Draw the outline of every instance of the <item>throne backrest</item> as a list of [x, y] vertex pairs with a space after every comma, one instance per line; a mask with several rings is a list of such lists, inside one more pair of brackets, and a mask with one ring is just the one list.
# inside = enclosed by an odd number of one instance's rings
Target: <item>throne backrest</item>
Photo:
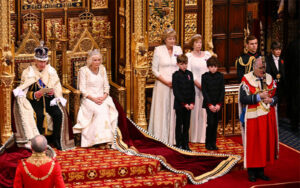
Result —
[[110, 40], [108, 39], [103, 39], [106, 41], [102, 43], [100, 43], [104, 46], [101, 46], [100, 47], [86, 27], [84, 31], [81, 35], [75, 46], [74, 46], [73, 50], [67, 53], [68, 63], [68, 83], [75, 88], [77, 88], [78, 72], [80, 68], [86, 65], [87, 56], [89, 51], [95, 49], [99, 49], [101, 54], [102, 54], [103, 61], [102, 63], [105, 67], [109, 77], [110, 75], [110, 66], [109, 68], [110, 62], [110, 50], [103, 44], [108, 44]]
[[[77, 88], [78, 73], [80, 68], [86, 65], [87, 55], [88, 57], [88, 52], [84, 52], [80, 53], [70, 53], [68, 56], [69, 69], [68, 76], [68, 83], [75, 88]], [[101, 48], [100, 51], [100, 52], [102, 55], [103, 61], [102, 63], [105, 67], [107, 70], [107, 64], [108, 56], [107, 51], [105, 48]]]

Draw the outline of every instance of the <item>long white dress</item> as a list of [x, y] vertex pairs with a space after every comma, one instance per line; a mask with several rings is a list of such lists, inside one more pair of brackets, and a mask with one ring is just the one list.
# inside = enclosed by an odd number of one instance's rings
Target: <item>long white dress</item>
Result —
[[[196, 92], [194, 110], [191, 111], [191, 118], [190, 123], [189, 138], [190, 142], [199, 143], [205, 143], [205, 139], [207, 123], [207, 118], [206, 111], [203, 107], [202, 109], [203, 101], [203, 97], [202, 92], [195, 84], [195, 94]], [[207, 51], [205, 51], [203, 57], [195, 57], [192, 53], [188, 53], [186, 54], [188, 58], [188, 69], [193, 73], [194, 79], [195, 80], [197, 80], [201, 85], [201, 80], [202, 74], [203, 74], [208, 71], [207, 65], [206, 62], [211, 56], [211, 54]]]
[[107, 143], [111, 143], [113, 142], [115, 127], [116, 129], [117, 123], [118, 113], [114, 104], [111, 97], [109, 96], [105, 99], [103, 103], [99, 105], [87, 98], [85, 98], [89, 95], [93, 97], [102, 97], [105, 93], [109, 93], [109, 86], [106, 71], [102, 64], [99, 69], [98, 74], [94, 74], [87, 66], [82, 67], [79, 71], [79, 89], [83, 96], [81, 100], [81, 105], [78, 113], [77, 124], [73, 128], [73, 133], [81, 133], [81, 147], [88, 147], [92, 146], [96, 144]]
[[[175, 143], [175, 133], [176, 119], [175, 110], [173, 109], [174, 101], [174, 97], [172, 89], [167, 86], [158, 80], [156, 80], [153, 92], [148, 131], [154, 135], [155, 137], [172, 145], [176, 144]], [[177, 46], [173, 46], [173, 53], [170, 57], [166, 45], [162, 45], [155, 48], [153, 57], [152, 66], [152, 72], [156, 77], [161, 76], [168, 81], [172, 81], [172, 74], [178, 70], [177, 61], [176, 57], [182, 53], [181, 47]]]

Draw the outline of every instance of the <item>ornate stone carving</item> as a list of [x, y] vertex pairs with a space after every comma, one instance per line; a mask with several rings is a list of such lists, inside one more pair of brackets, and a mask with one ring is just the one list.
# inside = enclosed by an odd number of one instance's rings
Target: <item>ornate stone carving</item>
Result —
[[174, 0], [149, 0], [149, 18], [148, 22], [149, 42], [150, 46], [156, 46], [156, 45], [161, 43], [161, 35], [165, 29], [169, 28], [170, 27], [174, 28], [174, 22], [175, 18], [174, 11]]
[[92, 9], [101, 9], [108, 8], [108, 0], [92, 0]]
[[185, 43], [187, 43], [193, 35], [197, 34], [197, 13], [188, 13], [186, 14], [185, 15]]

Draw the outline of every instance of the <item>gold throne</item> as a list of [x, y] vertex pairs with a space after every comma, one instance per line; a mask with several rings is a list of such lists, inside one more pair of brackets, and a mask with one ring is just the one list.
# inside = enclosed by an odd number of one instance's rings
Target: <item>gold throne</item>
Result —
[[111, 68], [111, 36], [100, 36], [100, 41], [98, 44], [89, 29], [88, 25], [93, 20], [93, 14], [89, 12], [85, 12], [79, 15], [79, 16], [83, 26], [83, 31], [71, 51], [67, 51], [67, 39], [62, 39], [62, 49], [63, 63], [62, 70], [63, 80], [62, 82], [64, 87], [71, 91], [70, 104], [70, 114], [72, 114], [72, 118], [74, 125], [77, 120], [77, 115], [79, 110], [80, 104], [80, 92], [77, 88], [77, 82], [78, 72], [80, 68], [86, 65], [87, 56], [89, 51], [95, 49], [99, 49], [102, 55], [103, 59], [103, 64], [106, 68], [110, 86], [110, 95], [114, 98], [120, 103], [123, 108], [125, 108], [125, 99], [126, 95], [125, 88], [113, 82], [112, 83]]

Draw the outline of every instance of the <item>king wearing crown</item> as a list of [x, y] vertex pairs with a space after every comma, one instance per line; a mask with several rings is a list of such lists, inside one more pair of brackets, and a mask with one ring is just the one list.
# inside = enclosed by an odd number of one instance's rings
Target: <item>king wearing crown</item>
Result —
[[14, 111], [16, 131], [15, 135], [17, 143], [25, 143], [35, 136], [39, 134], [52, 135], [48, 137], [57, 149], [66, 149], [74, 146], [74, 141], [70, 139], [69, 131], [68, 120], [64, 107], [67, 101], [62, 97], [62, 87], [60, 83], [60, 80], [55, 69], [48, 63], [48, 48], [43, 46], [43, 42], [39, 47], [35, 48], [34, 63], [23, 71], [20, 85], [13, 91], [16, 98], [16, 101]]

